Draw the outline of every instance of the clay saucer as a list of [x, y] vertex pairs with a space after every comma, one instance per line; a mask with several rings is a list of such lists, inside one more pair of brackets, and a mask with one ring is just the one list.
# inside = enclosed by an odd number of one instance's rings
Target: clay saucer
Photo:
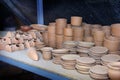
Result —
[[77, 58], [80, 58], [80, 56], [75, 54], [66, 54], [62, 56], [61, 55], [61, 59], [65, 61], [76, 61]]
[[69, 50], [67, 49], [55, 49], [51, 51], [54, 53], [68, 53]]
[[92, 42], [85, 42], [79, 41], [78, 44], [79, 46], [86, 47], [91, 47], [96, 44]]
[[112, 69], [119, 70], [120, 70], [120, 62], [112, 62], [107, 65], [107, 66]]
[[76, 69], [83, 71], [89, 71], [89, 70], [91, 66], [87, 67], [89, 66], [82, 66], [77, 64], [75, 65]]
[[99, 65], [97, 65], [90, 68], [90, 70], [91, 72], [99, 75], [107, 76], [108, 72], [107, 69], [108, 71], [107, 67]]
[[116, 54], [107, 54], [109, 55], [105, 55], [101, 57], [101, 60], [106, 63], [114, 62], [118, 62], [120, 60], [120, 56]]
[[84, 71], [78, 70], [76, 71], [82, 74], [88, 75], [90, 73], [87, 71], [88, 72]]
[[86, 64], [94, 64], [95, 62], [96, 61], [92, 58], [88, 57], [81, 57], [75, 60], [79, 63]]
[[85, 48], [84, 48], [77, 49], [77, 52], [84, 53], [88, 53], [89, 51], [90, 50]]
[[28, 54], [27, 54], [30, 59], [37, 61], [39, 58], [37, 51], [33, 48], [29, 48], [28, 50]]

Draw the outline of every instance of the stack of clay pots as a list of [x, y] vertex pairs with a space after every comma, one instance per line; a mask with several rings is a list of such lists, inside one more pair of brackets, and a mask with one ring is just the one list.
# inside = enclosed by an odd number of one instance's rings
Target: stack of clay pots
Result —
[[103, 43], [105, 35], [104, 31], [100, 30], [95, 30], [93, 34], [94, 40], [96, 46], [103, 46]]
[[77, 42], [77, 52], [78, 52], [80, 56], [85, 57], [89, 56], [88, 55], [89, 49], [90, 48], [94, 46], [94, 43], [92, 42], [86, 42], [81, 41]]
[[87, 57], [81, 57], [75, 60], [77, 61], [77, 62], [75, 67], [78, 72], [82, 74], [89, 74], [89, 69], [93, 66], [95, 65], [95, 60], [93, 58]]
[[51, 47], [43, 47], [42, 49], [41, 47], [42, 55], [43, 59], [46, 60], [51, 60], [52, 58], [52, 52], [53, 48]]
[[107, 67], [99, 65], [97, 65], [92, 67], [91, 66], [89, 73], [92, 78], [96, 80], [108, 80], [109, 76], [108, 78], [108, 72]]
[[106, 47], [98, 46], [94, 46], [96, 47], [93, 47], [89, 49], [89, 53], [88, 53], [90, 57], [94, 58], [96, 60], [96, 64], [101, 64], [101, 58], [102, 56], [107, 54], [108, 50]]
[[67, 27], [64, 28], [64, 42], [67, 41], [72, 41], [73, 34], [73, 30], [70, 24], [68, 24]]
[[110, 63], [112, 62], [116, 62], [120, 61], [120, 56], [116, 54], [107, 54], [109, 55], [105, 55], [101, 57], [101, 64], [105, 66], [106, 66]]
[[104, 47], [108, 48], [110, 53], [115, 53], [119, 51], [120, 42], [118, 38], [117, 37], [109, 36], [110, 37], [106, 37], [104, 40]]
[[63, 44], [63, 48], [70, 50], [69, 51], [69, 53], [76, 53], [76, 49], [77, 43], [74, 41], [65, 41]]
[[58, 64], [62, 63], [61, 62], [61, 56], [67, 54], [68, 54], [69, 50], [67, 49], [55, 49], [51, 51], [53, 52], [52, 53], [53, 61], [52, 59], [53, 63]]
[[43, 34], [43, 40], [45, 45], [48, 46], [48, 31], [44, 31]]
[[111, 62], [113, 63], [109, 63], [108, 66], [108, 74], [111, 80], [119, 80], [120, 78], [120, 62]]
[[58, 18], [60, 19], [56, 19], [56, 47], [58, 48], [62, 48], [63, 41], [64, 37], [64, 29], [67, 25], [67, 20], [64, 18]]
[[111, 27], [109, 26], [102, 26], [102, 30], [104, 31], [106, 37], [110, 36], [111, 34]]
[[76, 61], [77, 58], [80, 58], [80, 56], [75, 54], [68, 54], [61, 56], [61, 63], [62, 67], [66, 69], [73, 70], [75, 69]]
[[[56, 25], [49, 25], [48, 28], [48, 46], [55, 48], [56, 48]], [[46, 40], [46, 42], [47, 42], [47, 41]]]

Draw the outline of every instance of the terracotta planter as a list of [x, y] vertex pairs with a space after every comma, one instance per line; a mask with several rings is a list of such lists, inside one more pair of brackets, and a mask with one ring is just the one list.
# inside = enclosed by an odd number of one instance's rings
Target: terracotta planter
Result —
[[56, 47], [58, 48], [62, 48], [63, 46], [63, 35], [56, 35]]
[[76, 41], [82, 41], [83, 40], [84, 32], [83, 28], [79, 27], [74, 27], [73, 30], [73, 40]]
[[97, 46], [103, 46], [103, 41], [94, 41], [96, 47]]
[[51, 60], [52, 59], [52, 55], [51, 51], [43, 51], [42, 55], [44, 60]]
[[46, 46], [48, 45], [48, 31], [44, 31], [46, 32], [43, 32], [43, 40]]
[[60, 19], [56, 19], [56, 34], [58, 35], [62, 35], [63, 34], [63, 30], [67, 25], [67, 20], [64, 18], [58, 18]]
[[108, 74], [111, 80], [119, 80], [120, 78], [120, 62], [111, 62], [113, 63], [109, 63], [108, 66]]
[[84, 39], [85, 42], [93, 42], [93, 37], [91, 36], [86, 36]]
[[64, 36], [64, 41], [63, 39], [64, 43], [66, 41], [72, 41], [72, 39], [73, 37]]
[[94, 37], [94, 41], [103, 41], [105, 36], [105, 33], [101, 30], [96, 30], [93, 35]]
[[120, 42], [118, 38], [111, 36], [104, 39], [104, 46], [108, 48], [110, 52], [114, 52], [119, 50], [119, 48], [120, 44], [119, 46]]
[[111, 32], [113, 36], [120, 37], [120, 23], [115, 23], [117, 24], [112, 24], [111, 27]]
[[81, 26], [82, 21], [82, 17], [76, 16], [72, 16], [71, 19], [71, 24], [74, 26]]
[[73, 29], [71, 28], [64, 28], [64, 36], [72, 37], [73, 35]]
[[48, 31], [49, 35], [50, 33], [55, 34], [56, 30], [56, 26], [52, 25], [49, 25], [48, 27]]
[[56, 46], [56, 34], [53, 33], [53, 34], [48, 33], [48, 46], [55, 48]]
[[104, 30], [105, 36], [110, 36], [111, 34], [111, 27], [109, 26], [103, 26], [102, 28], [103, 32]]
[[54, 22], [49, 23], [50, 26], [56, 26], [56, 23]]
[[14, 37], [12, 38], [10, 39], [12, 39], [12, 43], [18, 44], [19, 43], [19, 39]]

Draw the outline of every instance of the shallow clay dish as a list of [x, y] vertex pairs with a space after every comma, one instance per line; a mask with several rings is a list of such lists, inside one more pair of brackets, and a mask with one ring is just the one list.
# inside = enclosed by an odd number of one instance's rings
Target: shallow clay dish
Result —
[[85, 42], [79, 41], [78, 44], [79, 46], [86, 47], [91, 47], [96, 44], [92, 42]]
[[69, 50], [67, 49], [55, 49], [51, 51], [54, 53], [68, 53]]
[[70, 61], [68, 60], [73, 61], [74, 61], [78, 58], [80, 58], [80, 56], [79, 55], [71, 54], [67, 54], [62, 56], [61, 55], [61, 59], [66, 61]]

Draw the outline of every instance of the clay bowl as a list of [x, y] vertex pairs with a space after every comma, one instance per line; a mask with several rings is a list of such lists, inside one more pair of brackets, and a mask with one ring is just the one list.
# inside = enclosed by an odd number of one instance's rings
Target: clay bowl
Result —
[[26, 32], [32, 29], [32, 27], [25, 25], [24, 26], [20, 26], [20, 29], [25, 32]]
[[78, 41], [78, 46], [85, 47], [91, 47], [96, 44], [92, 42], [86, 42]]
[[45, 47], [41, 48], [41, 50], [42, 52], [47, 51], [52, 51], [54, 49], [51, 47]]
[[68, 53], [69, 50], [67, 49], [55, 49], [51, 51], [54, 53], [64, 53], [62, 54], [67, 53]]

